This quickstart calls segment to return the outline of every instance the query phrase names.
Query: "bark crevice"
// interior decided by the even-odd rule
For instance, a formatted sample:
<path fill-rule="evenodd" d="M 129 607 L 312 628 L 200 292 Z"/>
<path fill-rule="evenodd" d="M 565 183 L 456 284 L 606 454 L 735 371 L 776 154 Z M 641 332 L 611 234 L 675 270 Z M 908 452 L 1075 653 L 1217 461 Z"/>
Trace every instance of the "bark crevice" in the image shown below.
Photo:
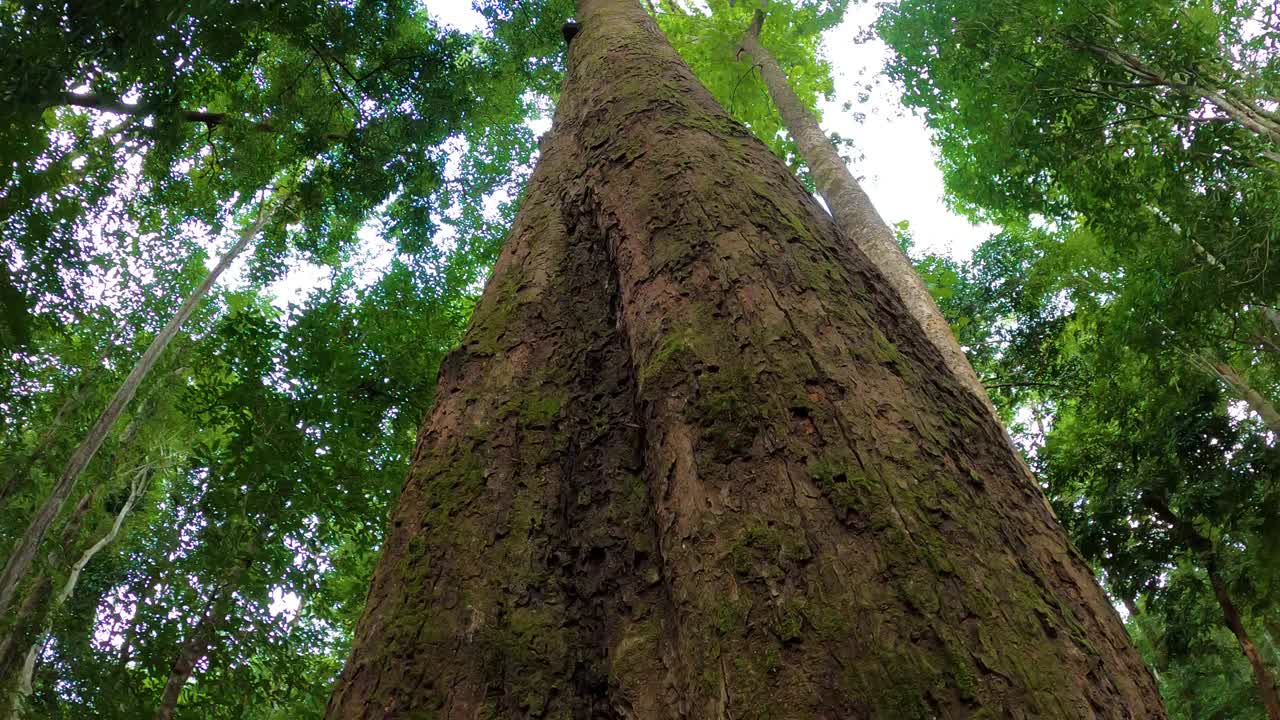
<path fill-rule="evenodd" d="M 346 668 L 329 705 L 329 718 L 382 718 L 424 713 L 449 720 L 481 718 L 956 718 L 1013 709 L 1028 717 L 1163 718 L 1150 676 L 1128 644 L 1121 624 L 982 403 L 959 382 L 868 258 L 844 239 L 828 215 L 763 144 L 727 116 L 685 67 L 638 4 L 629 0 L 583 0 L 557 115 L 514 226 L 461 348 L 444 364 L 435 408 L 423 429 Z"/>

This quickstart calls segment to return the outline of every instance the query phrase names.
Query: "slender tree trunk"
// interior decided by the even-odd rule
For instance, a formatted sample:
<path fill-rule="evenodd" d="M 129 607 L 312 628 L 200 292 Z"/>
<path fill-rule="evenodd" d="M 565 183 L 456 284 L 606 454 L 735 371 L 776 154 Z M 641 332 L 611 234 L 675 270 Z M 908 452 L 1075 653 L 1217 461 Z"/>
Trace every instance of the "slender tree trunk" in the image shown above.
<path fill-rule="evenodd" d="M 181 690 L 191 678 L 198 663 L 207 656 L 218 627 L 225 621 L 234 600 L 234 594 L 245 574 L 252 564 L 258 545 L 256 540 L 250 547 L 241 564 L 237 565 L 212 599 L 205 612 L 182 647 L 172 667 L 153 720 L 170 720 L 176 709 Z"/>
<path fill-rule="evenodd" d="M 43 628 L 44 614 L 53 593 L 53 583 L 49 577 L 42 575 L 29 587 L 22 601 L 9 621 L 6 634 L 0 640 L 0 707 L 9 708 L 12 704 L 12 698 L 17 689 L 23 658 L 22 650 L 38 637 Z"/>
<path fill-rule="evenodd" d="M 139 470 L 130 481 L 130 494 L 115 516 L 112 524 L 107 532 L 81 554 L 80 558 L 74 563 L 60 591 L 44 615 L 48 617 L 66 603 L 74 591 L 84 569 L 93 558 L 117 537 L 126 518 L 136 504 L 149 481 L 151 467 L 146 467 Z M 17 720 L 21 704 L 31 695 L 34 671 L 39 652 L 44 643 L 43 634 L 29 648 L 19 672 L 16 692 L 13 698 L 11 718 Z M 49 631 L 47 620 L 45 634 Z"/>
<path fill-rule="evenodd" d="M 8 707 L 10 695 L 15 689 L 21 666 L 22 650 L 37 638 L 44 628 L 48 609 L 53 598 L 54 586 L 51 574 L 47 573 L 41 575 L 32 583 L 12 618 L 2 618 L 6 621 L 0 636 L 0 707 Z M 65 554 L 77 543 L 81 527 L 96 498 L 96 488 L 84 494 L 69 515 L 53 550 L 49 553 L 48 562 L 51 567 L 59 567 L 70 558 Z"/>
<path fill-rule="evenodd" d="M 180 649 L 171 669 L 154 716 L 154 720 L 171 720 L 176 709 L 181 690 L 193 675 L 196 666 L 207 652 L 213 635 L 225 610 L 223 599 L 230 595 L 229 591 L 211 601 L 208 608 Z"/>
<path fill-rule="evenodd" d="M 1215 561 L 1210 560 L 1207 565 L 1207 571 L 1216 598 L 1222 610 L 1226 623 L 1239 642 L 1242 652 L 1252 668 L 1264 707 L 1270 720 L 1280 720 L 1280 692 L 1261 654 L 1251 639 L 1221 577 L 1217 570 Z"/>
<path fill-rule="evenodd" d="M 1205 357 L 1204 361 L 1221 380 L 1260 417 L 1270 431 L 1280 437 L 1280 412 L 1269 400 L 1251 386 L 1248 380 L 1230 363 Z"/>
<path fill-rule="evenodd" d="M 1177 81 L 1166 70 L 1148 64 L 1138 57 L 1115 48 L 1102 46 L 1074 39 L 1068 39 L 1069 45 L 1093 54 L 1117 67 L 1121 68 L 1136 79 L 1166 87 L 1179 93 L 1205 101 L 1246 129 L 1273 144 L 1280 144 L 1280 123 L 1269 113 L 1259 107 L 1255 102 L 1236 93 L 1225 91 L 1197 79 L 1193 81 Z M 1276 160 L 1275 153 L 1269 151 L 1266 156 Z"/>
<path fill-rule="evenodd" d="M 777 158 L 722 110 L 698 83 L 635 0 L 580 0 L 561 101 L 516 222 L 461 347 L 444 362 L 435 406 L 420 434 L 408 480 L 392 517 L 350 658 L 329 702 L 329 718 L 750 718 L 912 718 L 917 717 L 1164 718 L 1151 676 L 1131 647 L 1122 625 L 984 406 L 959 383 L 893 291 Z"/>
<path fill-rule="evenodd" d="M 48 497 L 39 509 L 8 559 L 0 576 L 0 617 L 6 613 L 19 585 L 25 576 L 48 529 L 61 510 L 79 478 L 103 443 L 111 428 L 133 398 L 139 387 L 168 345 L 221 275 L 248 246 L 270 219 L 279 203 L 278 199 L 265 201 L 257 219 L 241 232 L 237 241 L 185 300 L 166 325 L 152 341 L 71 457 Z"/>
<path fill-rule="evenodd" d="M 1152 495 L 1145 495 L 1143 501 L 1157 516 L 1170 525 L 1189 550 L 1201 559 L 1228 627 L 1236 637 L 1246 658 L 1250 663 L 1261 698 L 1270 720 L 1280 720 L 1280 694 L 1261 655 L 1252 641 L 1231 598 L 1224 581 L 1219 573 L 1215 545 L 1193 525 L 1186 522 L 1174 512 L 1163 498 Z"/>
<path fill-rule="evenodd" d="M 747 53 L 759 69 L 768 91 L 813 178 L 816 186 L 842 233 L 864 253 L 876 271 L 898 296 L 912 317 L 941 356 L 949 372 L 984 405 L 995 421 L 1000 424 L 1007 443 L 1026 475 L 1031 476 L 1031 471 L 1002 423 L 990 398 L 927 287 L 901 248 L 892 230 L 883 220 L 814 116 L 795 93 L 777 61 L 759 39 L 766 16 L 759 8 L 741 42 L 741 52 Z M 1043 505 L 1051 507 L 1041 492 Z"/>
<path fill-rule="evenodd" d="M 38 638 L 45 630 L 50 612 L 55 607 L 52 574 L 70 562 L 72 550 L 79 545 L 81 529 L 87 515 L 103 486 L 99 485 L 84 493 L 62 528 L 60 537 L 48 553 L 48 566 L 51 572 L 41 575 L 24 600 L 13 622 L 5 626 L 0 634 L 0 707 L 10 706 L 8 693 L 16 691 L 21 686 L 20 678 L 23 666 L 19 661 L 22 646 L 37 642 Z M 107 476 L 113 475 L 119 451 L 130 446 L 138 430 L 148 414 L 145 400 L 121 435 L 120 446 L 110 460 Z"/>
<path fill-rule="evenodd" d="M 841 230 L 871 261 L 887 283 L 896 291 L 912 316 L 941 354 L 949 369 L 963 385 L 990 407 L 990 400 L 963 351 L 924 283 L 898 244 L 893 232 L 883 220 L 816 119 L 793 90 L 777 61 L 758 39 L 766 16 L 757 9 L 753 22 L 742 39 L 741 47 L 759 69 L 768 91 L 814 180 L 815 185 Z"/>

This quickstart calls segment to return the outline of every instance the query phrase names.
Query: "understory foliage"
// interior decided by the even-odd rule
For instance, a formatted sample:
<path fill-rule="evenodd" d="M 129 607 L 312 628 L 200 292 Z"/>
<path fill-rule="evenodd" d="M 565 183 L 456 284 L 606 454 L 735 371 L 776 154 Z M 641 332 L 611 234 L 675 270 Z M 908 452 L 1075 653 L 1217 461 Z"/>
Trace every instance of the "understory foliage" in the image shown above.
<path fill-rule="evenodd" d="M 0 699 L 32 717 L 144 717 L 155 713 L 181 659 L 193 659 L 195 680 L 181 685 L 178 717 L 318 717 L 361 608 L 387 510 L 402 482 L 417 426 L 430 404 L 439 361 L 460 337 L 530 164 L 536 138 L 524 122 L 539 112 L 526 80 L 509 72 L 519 52 L 497 35 L 466 35 L 440 25 L 418 3 L 44 3 L 4 2 L 0 23 L 0 280 L 0 543 L 8 554 L 78 442 L 158 329 L 270 197 L 283 206 L 255 240 L 251 253 L 197 310 L 114 428 L 47 538 L 10 614 L 0 622 Z M 37 661 L 27 690 L 20 665 L 31 646 Z"/>
<path fill-rule="evenodd" d="M 1280 267 L 1271 258 L 1280 216 L 1280 119 L 1276 103 L 1280 19 L 1271 3 L 1144 0 L 1137 2 L 970 2 L 966 0 L 905 0 L 886 9 L 877 29 L 893 50 L 886 70 L 934 132 L 952 204 L 963 212 L 1002 227 L 967 263 L 921 257 L 919 265 L 983 380 L 1025 449 L 1081 553 L 1094 565 L 1159 680 L 1173 718 L 1263 718 L 1262 690 L 1280 668 L 1280 498 L 1275 401 L 1280 393 Z M 1241 633 L 1257 648 L 1264 677 L 1245 658 Z M 1230 614 L 1238 614 L 1243 633 L 1230 629 Z"/>

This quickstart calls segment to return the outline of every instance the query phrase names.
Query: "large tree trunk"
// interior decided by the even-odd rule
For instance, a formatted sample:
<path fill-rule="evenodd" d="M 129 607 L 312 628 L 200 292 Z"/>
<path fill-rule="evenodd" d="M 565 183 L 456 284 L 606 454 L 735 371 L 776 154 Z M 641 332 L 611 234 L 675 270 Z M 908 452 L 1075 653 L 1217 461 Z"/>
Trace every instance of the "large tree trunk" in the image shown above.
<path fill-rule="evenodd" d="M 220 259 L 216 265 L 190 294 L 144 352 L 80 444 L 72 454 L 50 493 L 36 513 L 0 572 L 0 617 L 6 613 L 20 584 L 27 573 L 49 528 L 57 517 L 79 478 L 102 445 L 116 421 L 130 403 L 141 384 L 172 340 L 221 275 L 248 246 L 274 214 L 279 205 L 279 197 L 264 203 L 256 220 L 240 233 L 236 243 Z"/>
<path fill-rule="evenodd" d="M 1225 622 L 1237 639 L 1243 654 L 1248 661 L 1254 674 L 1262 702 L 1270 720 L 1280 720 L 1280 692 L 1261 654 L 1251 638 L 1229 593 L 1225 583 L 1218 571 L 1215 563 L 1211 558 L 1207 566 L 1207 571 L 1215 596 L 1223 613 Z"/>
<path fill-rule="evenodd" d="M 741 46 L 759 69 L 767 89 L 814 181 L 815 186 L 841 230 L 869 259 L 885 281 L 899 296 L 909 312 L 941 355 L 947 367 L 959 381 L 995 413 L 985 390 L 925 284 L 899 246 L 893 232 L 883 220 L 814 116 L 795 93 L 777 61 L 758 39 L 765 17 L 762 11 L 756 10 L 752 24 L 744 35 Z"/>
<path fill-rule="evenodd" d="M 981 403 L 959 383 L 892 291 L 780 161 L 724 112 L 698 83 L 634 0 L 582 0 L 557 115 L 517 219 L 463 344 L 443 365 L 436 405 L 419 438 L 410 475 L 394 513 L 350 659 L 329 702 L 328 718 L 900 718 L 920 717 L 1163 718 L 1151 676 L 1129 644 L 1121 623 Z"/>

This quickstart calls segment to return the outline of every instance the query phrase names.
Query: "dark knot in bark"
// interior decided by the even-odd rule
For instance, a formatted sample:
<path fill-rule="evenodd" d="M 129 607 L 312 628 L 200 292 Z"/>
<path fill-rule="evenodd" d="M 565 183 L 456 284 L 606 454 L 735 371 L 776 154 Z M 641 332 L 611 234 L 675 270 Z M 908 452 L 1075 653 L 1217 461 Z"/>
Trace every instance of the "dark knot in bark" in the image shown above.
<path fill-rule="evenodd" d="M 573 20 L 567 20 L 562 27 L 562 34 L 566 44 L 570 43 L 580 30 L 579 24 Z"/>

